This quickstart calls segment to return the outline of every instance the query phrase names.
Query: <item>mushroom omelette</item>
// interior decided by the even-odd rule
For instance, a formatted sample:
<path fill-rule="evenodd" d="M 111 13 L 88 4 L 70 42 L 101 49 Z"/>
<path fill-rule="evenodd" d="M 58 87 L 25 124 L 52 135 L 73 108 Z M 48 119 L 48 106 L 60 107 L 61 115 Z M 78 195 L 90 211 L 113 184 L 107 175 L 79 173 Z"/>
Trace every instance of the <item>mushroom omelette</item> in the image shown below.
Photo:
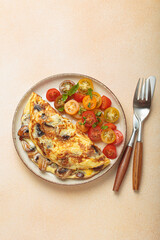
<path fill-rule="evenodd" d="M 21 120 L 21 127 L 18 132 L 19 138 L 21 141 L 23 149 L 27 152 L 29 158 L 38 166 L 41 171 L 45 171 L 50 172 L 54 174 L 58 177 L 62 179 L 70 178 L 75 179 L 85 179 L 93 176 L 109 165 L 110 161 L 102 152 L 89 138 L 86 134 L 77 129 L 75 124 L 72 123 L 69 119 L 62 117 L 60 113 L 55 110 L 49 103 L 44 100 L 37 94 L 33 92 L 30 97 L 25 107 Z"/>

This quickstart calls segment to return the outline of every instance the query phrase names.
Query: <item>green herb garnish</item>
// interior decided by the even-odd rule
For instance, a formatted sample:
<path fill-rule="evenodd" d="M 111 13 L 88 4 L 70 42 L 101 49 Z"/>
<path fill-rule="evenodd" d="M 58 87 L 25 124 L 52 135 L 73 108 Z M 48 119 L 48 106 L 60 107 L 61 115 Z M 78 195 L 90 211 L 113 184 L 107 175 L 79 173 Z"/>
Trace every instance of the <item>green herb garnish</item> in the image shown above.
<path fill-rule="evenodd" d="M 58 111 L 63 112 L 64 111 L 64 107 L 60 107 L 59 109 L 58 107 Z"/>
<path fill-rule="evenodd" d="M 68 96 L 68 94 L 63 94 L 62 97 L 63 102 L 65 102 L 67 100 Z"/>
<path fill-rule="evenodd" d="M 92 126 L 94 129 L 98 124 L 98 122 L 95 122 Z"/>
<path fill-rule="evenodd" d="M 88 106 L 88 108 L 91 108 L 91 103 L 89 101 Z"/>
<path fill-rule="evenodd" d="M 65 102 L 67 100 L 68 96 L 72 96 L 78 89 L 79 87 L 79 83 L 77 83 L 77 84 L 73 86 L 70 90 L 63 94 L 62 97 L 63 102 Z"/>
<path fill-rule="evenodd" d="M 98 116 L 97 118 L 98 122 L 101 122 L 101 120 Z"/>
<path fill-rule="evenodd" d="M 86 117 L 83 117 L 84 120 L 83 125 L 86 123 Z"/>
<path fill-rule="evenodd" d="M 85 109 L 80 106 L 80 108 L 78 112 L 79 116 L 80 115 L 87 110 Z"/>
<path fill-rule="evenodd" d="M 109 127 L 107 126 L 101 126 L 101 129 L 107 129 Z"/>
<path fill-rule="evenodd" d="M 79 83 L 76 84 L 69 90 L 67 94 L 69 95 L 67 96 L 70 96 L 74 94 L 78 89 L 79 87 Z"/>
<path fill-rule="evenodd" d="M 95 114 L 97 116 L 101 116 L 102 112 L 100 112 L 100 111 Z"/>
<path fill-rule="evenodd" d="M 89 88 L 87 94 L 88 95 L 89 95 L 92 100 L 93 95 L 93 93 L 92 95 L 93 89 L 91 88 Z"/>

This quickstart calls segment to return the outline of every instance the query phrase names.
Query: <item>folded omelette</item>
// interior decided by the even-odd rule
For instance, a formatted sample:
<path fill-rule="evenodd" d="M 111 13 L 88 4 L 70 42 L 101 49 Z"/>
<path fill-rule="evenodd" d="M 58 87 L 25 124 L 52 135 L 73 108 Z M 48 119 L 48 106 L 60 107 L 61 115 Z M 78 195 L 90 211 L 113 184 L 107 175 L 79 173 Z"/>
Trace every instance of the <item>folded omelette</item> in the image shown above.
<path fill-rule="evenodd" d="M 21 127 L 18 133 L 24 149 L 27 153 L 29 157 L 42 171 L 46 171 L 51 172 L 57 176 L 62 179 L 69 178 L 78 179 L 76 178 L 84 179 L 92 176 L 96 174 L 107 166 L 110 162 L 110 161 L 95 144 L 91 141 L 87 135 L 76 129 L 76 125 L 72 123 L 69 119 L 62 117 L 49 103 L 44 100 L 37 94 L 33 92 L 30 97 L 26 105 L 22 116 L 21 123 Z"/>

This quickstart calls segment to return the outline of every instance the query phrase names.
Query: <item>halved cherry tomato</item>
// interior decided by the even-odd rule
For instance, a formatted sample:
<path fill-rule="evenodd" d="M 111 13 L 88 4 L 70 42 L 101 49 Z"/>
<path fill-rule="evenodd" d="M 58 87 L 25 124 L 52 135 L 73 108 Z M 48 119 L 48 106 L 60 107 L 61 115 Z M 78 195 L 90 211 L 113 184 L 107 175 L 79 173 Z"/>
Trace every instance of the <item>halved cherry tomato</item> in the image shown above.
<path fill-rule="evenodd" d="M 102 103 L 102 99 L 100 94 L 96 92 L 92 92 L 92 96 L 94 96 L 95 97 L 97 101 L 96 108 L 99 108 L 100 107 Z"/>
<path fill-rule="evenodd" d="M 76 125 L 77 129 L 78 129 L 85 133 L 87 132 L 89 128 L 85 126 L 83 122 L 81 121 L 83 120 L 78 120 L 76 123 Z"/>
<path fill-rule="evenodd" d="M 62 95 L 60 95 L 55 99 L 54 103 L 54 107 L 57 109 L 61 109 L 64 108 L 64 102 L 62 98 Z M 65 109 L 63 109 L 63 110 L 64 110 Z"/>
<path fill-rule="evenodd" d="M 123 140 L 123 136 L 122 132 L 118 130 L 114 130 L 114 131 L 116 135 L 116 139 L 113 144 L 116 145 L 117 145 L 121 144 Z"/>
<path fill-rule="evenodd" d="M 117 128 L 115 124 L 111 123 L 105 123 L 104 126 L 107 126 L 113 130 L 117 130 L 115 129 Z"/>
<path fill-rule="evenodd" d="M 60 84 L 59 88 L 61 93 L 64 94 L 68 92 L 75 84 L 73 81 L 69 80 L 65 80 Z"/>
<path fill-rule="evenodd" d="M 115 146 L 111 144 L 107 145 L 103 150 L 103 152 L 106 157 L 111 159 L 115 159 L 117 156 L 117 151 Z"/>
<path fill-rule="evenodd" d="M 78 92 L 73 94 L 73 98 L 78 102 L 82 102 L 83 98 L 87 95 L 85 95 L 81 93 Z"/>
<path fill-rule="evenodd" d="M 83 113 L 82 116 L 82 121 L 85 125 L 87 127 L 91 127 L 95 122 L 96 124 L 96 117 L 94 112 L 92 111 L 87 111 Z"/>
<path fill-rule="evenodd" d="M 76 114 L 72 115 L 74 118 L 78 119 L 82 119 L 82 113 L 86 111 L 86 110 L 81 102 L 80 104 L 79 102 L 79 110 Z"/>
<path fill-rule="evenodd" d="M 107 128 L 107 129 L 102 130 L 101 134 L 101 138 L 103 142 L 109 144 L 114 142 L 116 138 L 116 136 L 114 132 L 111 128 Z"/>
<path fill-rule="evenodd" d="M 88 134 L 89 138 L 93 141 L 100 141 L 101 139 L 101 131 L 102 131 L 100 127 L 98 126 L 94 127 L 96 128 L 91 127 L 88 132 Z"/>
<path fill-rule="evenodd" d="M 91 80 L 87 78 L 82 78 L 84 79 L 80 79 L 79 82 L 79 89 L 78 90 L 83 93 L 87 93 L 89 91 L 87 90 L 91 88 L 92 90 L 93 88 L 93 84 Z"/>
<path fill-rule="evenodd" d="M 100 125 L 101 127 L 104 122 L 105 121 L 103 112 L 99 109 L 97 109 L 97 108 L 92 111 L 95 113 L 99 127 Z"/>
<path fill-rule="evenodd" d="M 101 107 L 100 105 L 101 110 L 105 110 L 106 108 L 110 107 L 112 103 L 110 99 L 108 97 L 104 96 L 102 96 L 102 102 Z"/>
<path fill-rule="evenodd" d="M 107 108 L 104 112 L 104 114 L 105 120 L 108 122 L 112 122 L 110 123 L 116 122 L 119 118 L 119 112 L 116 108 L 112 107 Z"/>
<path fill-rule="evenodd" d="M 55 100 L 60 94 L 60 93 L 57 89 L 53 88 L 51 89 L 49 89 L 46 94 L 46 96 L 47 100 L 51 102 L 54 101 L 55 101 Z"/>
<path fill-rule="evenodd" d="M 72 115 L 76 114 L 79 110 L 79 105 L 77 101 L 73 100 L 71 100 L 67 101 L 64 105 L 64 109 L 67 114 Z"/>
<path fill-rule="evenodd" d="M 83 100 L 83 106 L 88 110 L 93 110 L 96 106 L 97 102 L 95 97 L 93 95 L 91 100 L 91 97 L 88 95 L 84 97 Z"/>

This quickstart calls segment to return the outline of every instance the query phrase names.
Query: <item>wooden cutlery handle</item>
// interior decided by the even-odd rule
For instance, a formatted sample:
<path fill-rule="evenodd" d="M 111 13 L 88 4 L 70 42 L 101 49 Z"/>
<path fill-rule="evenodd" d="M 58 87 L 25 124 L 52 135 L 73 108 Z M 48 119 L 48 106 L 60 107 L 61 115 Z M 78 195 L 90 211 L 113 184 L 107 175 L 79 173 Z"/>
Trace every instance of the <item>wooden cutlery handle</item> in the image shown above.
<path fill-rule="evenodd" d="M 142 163 L 142 156 L 143 148 L 143 144 L 144 143 L 140 142 L 137 141 L 136 143 L 134 155 L 133 166 L 133 190 L 138 190 L 139 188 L 141 175 Z"/>
<path fill-rule="evenodd" d="M 114 184 L 113 189 L 113 191 L 118 191 L 120 187 L 122 181 L 124 177 L 128 167 L 132 151 L 132 147 L 131 146 L 127 146 L 126 150 L 125 151 L 121 161 L 118 167 L 118 168 Z"/>

